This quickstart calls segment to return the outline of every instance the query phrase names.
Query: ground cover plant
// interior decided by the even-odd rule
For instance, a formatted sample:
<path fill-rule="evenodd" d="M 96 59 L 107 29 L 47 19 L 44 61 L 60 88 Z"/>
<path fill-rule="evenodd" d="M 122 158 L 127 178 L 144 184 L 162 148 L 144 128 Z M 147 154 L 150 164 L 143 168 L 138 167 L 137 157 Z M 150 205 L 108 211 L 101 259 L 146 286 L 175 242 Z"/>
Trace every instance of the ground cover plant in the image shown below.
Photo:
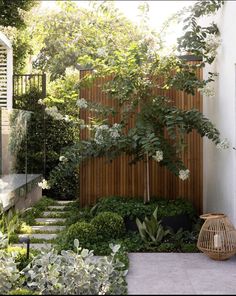
<path fill-rule="evenodd" d="M 73 240 L 76 237 L 80 238 L 81 246 L 94 250 L 95 255 L 106 255 L 109 251 L 109 243 L 120 244 L 123 249 L 128 252 L 197 252 L 196 243 L 201 224 L 191 203 L 183 199 L 172 200 L 162 199 L 151 199 L 150 204 L 144 205 L 142 199 L 115 196 L 101 198 L 95 206 L 89 208 L 71 207 L 70 214 L 66 222 L 67 227 L 61 232 L 56 240 L 56 247 L 58 250 L 67 249 L 73 249 Z M 143 239 L 139 232 L 138 227 L 129 229 L 125 223 L 125 219 L 129 219 L 136 224 L 136 219 L 140 219 L 140 223 L 154 219 L 154 227 L 151 222 L 150 230 L 154 228 L 153 232 L 157 238 L 153 243 L 152 234 L 149 230 L 149 239 Z M 184 229 L 180 227 L 176 230 L 165 224 L 161 225 L 163 217 L 178 217 L 182 215 L 187 215 L 188 219 L 188 228 Z M 157 236 L 159 230 L 163 234 Z M 155 219 L 151 217 L 155 214 Z"/>

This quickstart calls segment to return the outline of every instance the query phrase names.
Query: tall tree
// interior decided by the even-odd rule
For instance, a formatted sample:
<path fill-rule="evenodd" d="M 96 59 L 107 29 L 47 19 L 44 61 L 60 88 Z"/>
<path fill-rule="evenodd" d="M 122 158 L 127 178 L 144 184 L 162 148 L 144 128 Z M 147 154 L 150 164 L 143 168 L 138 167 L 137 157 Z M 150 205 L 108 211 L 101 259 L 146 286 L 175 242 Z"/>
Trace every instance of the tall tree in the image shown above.
<path fill-rule="evenodd" d="M 37 4 L 37 1 L 31 0 L 0 0 L 0 26 L 6 27 L 9 26 L 19 29 L 25 26 L 24 15 L 25 12 L 30 10 L 31 8 Z"/>

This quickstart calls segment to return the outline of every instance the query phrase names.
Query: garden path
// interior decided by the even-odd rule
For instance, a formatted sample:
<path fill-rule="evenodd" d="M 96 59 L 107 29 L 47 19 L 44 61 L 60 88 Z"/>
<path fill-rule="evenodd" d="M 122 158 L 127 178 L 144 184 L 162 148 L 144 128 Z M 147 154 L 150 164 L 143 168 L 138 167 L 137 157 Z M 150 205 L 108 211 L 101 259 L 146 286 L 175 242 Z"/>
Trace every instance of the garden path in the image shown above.
<path fill-rule="evenodd" d="M 69 213 L 67 210 L 66 206 L 74 201 L 56 201 L 56 206 L 48 206 L 43 213 L 41 217 L 35 219 L 37 224 L 32 226 L 32 234 L 20 234 L 19 237 L 30 237 L 30 248 L 37 249 L 50 249 L 59 232 L 65 228 L 64 224 Z M 25 245 L 23 244 L 14 244 L 14 246 L 19 246 L 21 247 Z"/>
<path fill-rule="evenodd" d="M 236 267 L 236 256 L 226 261 L 216 261 L 209 258 L 201 253 L 129 253 L 130 265 L 129 272 L 127 277 L 128 287 L 128 294 L 133 295 L 184 294 L 206 294 L 210 295 L 229 294 L 236 295 Z"/>

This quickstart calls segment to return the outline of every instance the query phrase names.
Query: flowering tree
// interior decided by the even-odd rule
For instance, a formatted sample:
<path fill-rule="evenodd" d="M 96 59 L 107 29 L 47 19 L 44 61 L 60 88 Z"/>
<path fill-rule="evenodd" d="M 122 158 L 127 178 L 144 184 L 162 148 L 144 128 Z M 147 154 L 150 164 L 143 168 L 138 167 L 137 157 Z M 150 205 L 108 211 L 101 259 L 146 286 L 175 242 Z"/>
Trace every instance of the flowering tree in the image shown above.
<path fill-rule="evenodd" d="M 114 110 L 105 106 L 99 106 L 85 98 L 77 99 L 77 107 L 91 110 L 96 114 L 90 124 L 86 126 L 82 123 L 81 128 L 89 128 L 91 132 L 91 139 L 77 143 L 66 151 L 62 162 L 51 174 L 50 184 L 55 184 L 58 174 L 66 174 L 76 165 L 86 158 L 92 157 L 107 156 L 110 160 L 122 153 L 126 153 L 133 156 L 133 163 L 143 159 L 147 163 L 146 187 L 144 197 L 145 202 L 150 201 L 148 167 L 151 157 L 161 165 L 166 167 L 183 181 L 189 178 L 190 172 L 181 159 L 180 154 L 185 146 L 184 136 L 195 129 L 201 136 L 205 136 L 212 141 L 219 147 L 227 148 L 227 142 L 221 141 L 219 132 L 215 127 L 202 113 L 195 109 L 183 110 L 171 104 L 174 98 L 153 94 L 153 89 L 157 88 L 165 90 L 171 88 L 194 95 L 197 90 L 204 90 L 209 82 L 213 81 L 214 73 L 209 73 L 208 80 L 199 80 L 195 73 L 197 67 L 204 67 L 204 61 L 197 65 L 191 65 L 179 57 L 174 53 L 167 56 L 160 55 L 162 44 L 155 34 L 145 32 L 142 39 L 131 41 L 125 48 L 117 46 L 112 55 L 108 54 L 109 48 L 104 48 L 100 55 L 93 59 L 87 55 L 78 59 L 79 65 L 92 65 L 93 69 L 92 73 L 83 78 L 80 82 L 81 88 L 93 82 L 95 78 L 111 75 L 112 79 L 104 85 L 103 91 L 118 102 L 119 110 Z M 205 58 L 208 63 L 212 63 L 214 59 L 215 45 L 207 42 L 219 33 L 217 27 L 213 24 L 206 28 L 198 26 L 195 30 L 196 18 L 200 17 L 203 10 L 205 14 L 214 12 L 221 7 L 218 1 L 206 1 L 203 7 L 199 1 L 194 6 L 185 22 L 185 30 L 189 29 L 179 41 L 179 50 L 197 53 Z M 120 122 L 110 125 L 107 119 L 107 114 L 115 115 L 118 111 L 121 115 Z M 126 133 L 126 127 L 130 117 L 135 118 L 135 126 Z M 193 44 L 192 39 L 196 34 L 200 36 L 199 45 Z M 161 77 L 163 80 L 157 82 L 153 77 Z M 214 52 L 210 48 L 211 44 L 214 48 Z"/>

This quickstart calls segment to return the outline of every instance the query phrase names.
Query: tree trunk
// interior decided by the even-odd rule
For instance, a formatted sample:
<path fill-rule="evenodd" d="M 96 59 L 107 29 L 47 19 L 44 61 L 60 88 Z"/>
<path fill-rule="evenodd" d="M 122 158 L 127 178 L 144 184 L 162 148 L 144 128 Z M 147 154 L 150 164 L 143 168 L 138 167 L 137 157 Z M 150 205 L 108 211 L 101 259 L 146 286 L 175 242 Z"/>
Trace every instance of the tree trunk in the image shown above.
<path fill-rule="evenodd" d="M 144 204 L 146 204 L 150 202 L 150 182 L 149 165 L 149 157 L 147 152 L 146 157 L 145 163 L 144 178 Z"/>

